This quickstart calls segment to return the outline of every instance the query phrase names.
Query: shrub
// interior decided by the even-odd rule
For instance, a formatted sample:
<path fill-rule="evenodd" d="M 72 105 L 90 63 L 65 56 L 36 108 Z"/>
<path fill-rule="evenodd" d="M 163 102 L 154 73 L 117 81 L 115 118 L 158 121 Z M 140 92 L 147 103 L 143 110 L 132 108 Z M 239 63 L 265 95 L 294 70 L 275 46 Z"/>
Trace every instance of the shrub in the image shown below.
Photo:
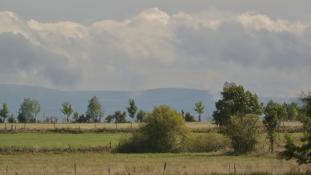
<path fill-rule="evenodd" d="M 292 159 L 296 159 L 299 164 L 310 164 L 311 162 L 311 92 L 307 93 L 309 94 L 303 94 L 301 98 L 301 100 L 303 103 L 302 109 L 301 111 L 303 115 L 302 114 L 302 119 L 304 132 L 304 136 L 305 137 L 301 138 L 302 144 L 298 145 L 296 145 L 290 137 L 286 138 L 287 142 L 285 146 L 285 151 L 281 153 L 281 156 L 287 160 Z"/>
<path fill-rule="evenodd" d="M 231 143 L 235 153 L 240 154 L 246 153 L 254 150 L 257 142 L 257 137 L 259 133 L 258 125 L 259 123 L 259 119 L 257 115 L 247 114 L 249 115 L 241 116 L 235 116 L 231 117 L 230 122 L 222 128 L 225 134 L 231 139 Z"/>
<path fill-rule="evenodd" d="M 191 113 L 187 112 L 184 117 L 185 121 L 188 122 L 195 122 L 195 118 L 194 117 Z"/>
<path fill-rule="evenodd" d="M 16 123 L 17 122 L 15 118 L 12 116 L 11 115 L 8 119 L 8 123 Z"/>
<path fill-rule="evenodd" d="M 117 149 L 117 151 L 122 152 L 176 152 L 183 151 L 185 148 L 186 142 L 190 132 L 186 127 L 182 116 L 173 109 L 168 106 L 163 105 L 154 108 L 151 114 L 148 115 L 145 119 L 145 124 L 142 124 L 138 131 L 128 140 L 123 141 L 123 142 Z"/>
<path fill-rule="evenodd" d="M 222 135 L 214 133 L 209 133 L 211 134 L 202 134 L 193 136 L 189 141 L 188 150 L 186 151 L 193 152 L 206 152 L 217 151 L 225 148 L 229 146 L 230 144 L 230 140 L 226 137 Z"/>

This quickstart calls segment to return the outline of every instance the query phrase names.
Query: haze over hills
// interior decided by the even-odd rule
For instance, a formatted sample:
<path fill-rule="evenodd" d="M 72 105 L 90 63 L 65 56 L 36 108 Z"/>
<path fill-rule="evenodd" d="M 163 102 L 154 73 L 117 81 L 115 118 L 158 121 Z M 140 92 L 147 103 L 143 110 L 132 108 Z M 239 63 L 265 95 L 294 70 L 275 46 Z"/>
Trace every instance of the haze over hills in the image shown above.
<path fill-rule="evenodd" d="M 40 102 L 41 108 L 40 116 L 43 118 L 49 116 L 56 117 L 63 121 L 63 116 L 60 111 L 61 103 L 68 101 L 73 105 L 75 111 L 82 113 L 85 113 L 88 101 L 92 96 L 97 96 L 102 105 L 105 116 L 112 113 L 117 110 L 121 110 L 125 111 L 129 98 L 134 98 L 139 108 L 149 112 L 155 105 L 166 104 L 171 106 L 180 111 L 182 110 L 194 113 L 194 103 L 200 100 L 205 104 L 206 112 L 203 117 L 206 119 L 211 116 L 213 110 L 215 109 L 214 104 L 217 98 L 214 96 L 207 90 L 185 89 L 181 88 L 165 88 L 137 91 L 110 91 L 106 90 L 102 91 L 64 91 L 46 88 L 22 85 L 0 84 L 0 103 L 6 102 L 8 105 L 10 110 L 16 117 L 19 106 L 23 99 L 29 97 L 36 99 Z M 279 102 L 297 101 L 297 98 L 272 98 L 275 100 Z M 261 97 L 261 102 L 266 102 L 271 98 L 267 97 Z"/>

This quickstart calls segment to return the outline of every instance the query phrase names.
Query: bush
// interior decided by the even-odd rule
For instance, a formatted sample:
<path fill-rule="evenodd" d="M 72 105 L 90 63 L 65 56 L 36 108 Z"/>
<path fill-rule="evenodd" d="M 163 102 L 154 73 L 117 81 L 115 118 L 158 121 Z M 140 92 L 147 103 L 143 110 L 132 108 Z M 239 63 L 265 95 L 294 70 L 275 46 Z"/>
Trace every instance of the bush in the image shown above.
<path fill-rule="evenodd" d="M 195 118 L 194 117 L 191 113 L 187 112 L 184 117 L 185 121 L 188 122 L 195 122 Z"/>
<path fill-rule="evenodd" d="M 209 133 L 211 134 L 197 135 L 192 137 L 189 142 L 188 149 L 187 151 L 192 152 L 208 152 L 217 151 L 225 148 L 229 146 L 230 144 L 230 140 L 222 135 L 213 133 Z"/>
<path fill-rule="evenodd" d="M 168 106 L 163 105 L 154 108 L 151 114 L 150 114 L 144 119 L 145 124 L 142 124 L 138 131 L 128 140 L 123 141 L 117 149 L 117 151 L 122 152 L 179 152 L 185 150 L 185 146 L 190 133 L 188 127 L 187 129 L 185 125 L 184 120 L 180 114 L 173 109 Z"/>
<path fill-rule="evenodd" d="M 8 119 L 8 123 L 16 123 L 17 122 L 15 118 L 12 116 L 11 115 Z"/>
<path fill-rule="evenodd" d="M 259 119 L 257 115 L 247 114 L 249 115 L 241 116 L 235 116 L 231 117 L 230 122 L 222 128 L 225 134 L 231 139 L 231 143 L 235 153 L 240 154 L 246 153 L 254 150 L 257 142 L 257 137 L 259 133 L 259 129 L 258 125 L 259 123 Z"/>

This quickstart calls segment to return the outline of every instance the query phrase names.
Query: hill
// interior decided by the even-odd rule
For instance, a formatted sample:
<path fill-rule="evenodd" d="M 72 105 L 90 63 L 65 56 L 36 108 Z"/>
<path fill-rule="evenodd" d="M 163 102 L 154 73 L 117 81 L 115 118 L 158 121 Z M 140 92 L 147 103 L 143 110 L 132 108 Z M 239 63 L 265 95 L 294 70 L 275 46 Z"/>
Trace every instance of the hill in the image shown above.
<path fill-rule="evenodd" d="M 214 100 L 212 95 L 207 90 L 200 90 L 176 88 L 167 88 L 138 91 L 64 91 L 46 88 L 21 85 L 14 85 L 2 84 L 0 87 L 0 102 L 6 102 L 8 105 L 11 112 L 15 115 L 18 113 L 19 106 L 23 99 L 29 97 L 33 98 L 39 101 L 41 105 L 41 110 L 40 117 L 52 116 L 63 120 L 63 116 L 60 112 L 61 104 L 66 101 L 72 103 L 74 110 L 80 113 L 85 112 L 88 101 L 92 96 L 97 96 L 103 107 L 104 113 L 105 115 L 110 114 L 117 110 L 126 110 L 129 98 L 134 98 L 139 108 L 149 112 L 155 105 L 166 104 L 171 106 L 180 111 L 183 109 L 185 111 L 193 112 L 194 104 L 197 101 L 202 100 L 206 106 L 207 112 L 204 116 L 205 119 L 214 109 Z"/>

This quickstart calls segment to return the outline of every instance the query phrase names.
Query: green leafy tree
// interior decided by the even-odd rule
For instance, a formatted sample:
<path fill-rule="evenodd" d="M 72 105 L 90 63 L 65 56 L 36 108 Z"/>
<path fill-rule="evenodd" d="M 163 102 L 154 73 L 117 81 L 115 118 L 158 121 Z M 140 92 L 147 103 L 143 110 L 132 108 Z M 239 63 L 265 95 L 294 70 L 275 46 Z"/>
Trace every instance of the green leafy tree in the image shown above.
<path fill-rule="evenodd" d="M 101 121 L 102 113 L 101 105 L 98 100 L 96 96 L 92 97 L 89 101 L 88 108 L 86 114 L 87 118 L 89 118 L 89 121 L 96 122 Z"/>
<path fill-rule="evenodd" d="M 213 113 L 213 118 L 216 124 L 219 125 L 225 125 L 230 121 L 230 117 L 236 115 L 240 116 L 244 116 L 247 114 L 261 114 L 262 110 L 262 107 L 258 100 L 258 98 L 256 94 L 252 94 L 250 91 L 246 91 L 242 85 L 237 85 L 234 83 L 230 83 L 226 82 L 221 93 L 222 97 L 223 98 L 219 100 L 215 103 L 216 109 Z"/>
<path fill-rule="evenodd" d="M 139 110 L 136 117 L 137 119 L 137 121 L 142 122 L 146 116 L 146 112 L 142 111 L 144 110 Z"/>
<path fill-rule="evenodd" d="M 18 121 L 22 123 L 36 122 L 37 116 L 40 111 L 40 105 L 38 101 L 30 98 L 25 98 L 21 105 L 20 106 L 18 116 Z"/>
<path fill-rule="evenodd" d="M 68 124 L 69 123 L 71 114 L 73 113 L 73 110 L 72 105 L 68 102 L 66 102 L 62 104 L 61 112 L 66 116 L 66 120 Z"/>
<path fill-rule="evenodd" d="M 254 150 L 257 142 L 257 138 L 259 134 L 259 119 L 257 115 L 252 114 L 248 114 L 244 116 L 233 116 L 231 117 L 229 123 L 231 124 L 226 124 L 225 127 L 222 127 L 224 133 L 231 139 L 231 143 L 236 154 L 242 154 L 250 152 Z"/>
<path fill-rule="evenodd" d="M 293 103 L 288 104 L 287 107 L 287 115 L 286 119 L 291 121 L 296 120 L 300 119 L 299 118 L 299 108 L 297 103 L 291 102 Z"/>
<path fill-rule="evenodd" d="M 105 120 L 107 123 L 111 123 L 113 121 L 114 117 L 113 115 L 108 115 L 105 119 Z"/>
<path fill-rule="evenodd" d="M 113 118 L 115 121 L 115 123 L 126 123 L 127 122 L 126 117 L 126 112 L 117 111 L 113 114 Z"/>
<path fill-rule="evenodd" d="M 129 102 L 129 107 L 127 107 L 127 110 L 129 115 L 133 120 L 138 109 L 138 107 L 137 107 L 134 99 L 130 99 Z"/>
<path fill-rule="evenodd" d="M 291 159 L 296 159 L 299 164 L 310 164 L 311 162 L 311 92 L 308 93 L 310 94 L 302 94 L 301 101 L 303 102 L 303 106 L 301 111 L 302 113 L 301 115 L 303 124 L 304 132 L 304 137 L 301 139 L 302 143 L 298 145 L 294 144 L 293 140 L 288 135 L 286 138 L 287 142 L 285 146 L 285 151 L 281 153 L 282 157 L 288 160 Z"/>
<path fill-rule="evenodd" d="M 14 117 L 12 113 L 10 117 L 8 117 L 8 123 L 16 123 L 16 119 Z"/>
<path fill-rule="evenodd" d="M 79 119 L 79 113 L 78 112 L 74 112 L 73 114 L 73 118 L 74 122 L 77 122 Z"/>
<path fill-rule="evenodd" d="M 2 117 L 2 121 L 5 122 L 5 121 L 9 116 L 9 112 L 8 107 L 6 103 L 3 103 L 2 108 L 0 111 L 0 116 Z"/>
<path fill-rule="evenodd" d="M 200 101 L 196 103 L 195 104 L 195 108 L 194 109 L 198 114 L 198 121 L 201 122 L 201 116 L 204 112 L 204 108 L 205 108 L 203 103 L 204 102 Z"/>
<path fill-rule="evenodd" d="M 189 136 L 190 132 L 188 128 L 185 125 L 184 119 L 182 117 L 177 111 L 173 109 L 168 106 L 163 105 L 154 108 L 151 114 L 145 118 L 145 124 L 140 127 L 138 132 L 135 133 L 131 139 L 121 144 L 121 146 L 117 149 L 121 152 L 175 152 L 183 150 L 185 143 Z"/>
<path fill-rule="evenodd" d="M 274 150 L 274 144 L 276 135 L 276 131 L 280 124 L 281 120 L 286 114 L 286 108 L 280 104 L 276 103 L 277 102 L 270 101 L 268 102 L 264 109 L 264 118 L 263 122 L 267 130 L 267 138 L 269 139 L 270 145 L 270 152 L 273 152 Z"/>
<path fill-rule="evenodd" d="M 186 112 L 184 116 L 185 121 L 188 122 L 195 122 L 195 118 L 194 117 L 190 112 Z"/>

